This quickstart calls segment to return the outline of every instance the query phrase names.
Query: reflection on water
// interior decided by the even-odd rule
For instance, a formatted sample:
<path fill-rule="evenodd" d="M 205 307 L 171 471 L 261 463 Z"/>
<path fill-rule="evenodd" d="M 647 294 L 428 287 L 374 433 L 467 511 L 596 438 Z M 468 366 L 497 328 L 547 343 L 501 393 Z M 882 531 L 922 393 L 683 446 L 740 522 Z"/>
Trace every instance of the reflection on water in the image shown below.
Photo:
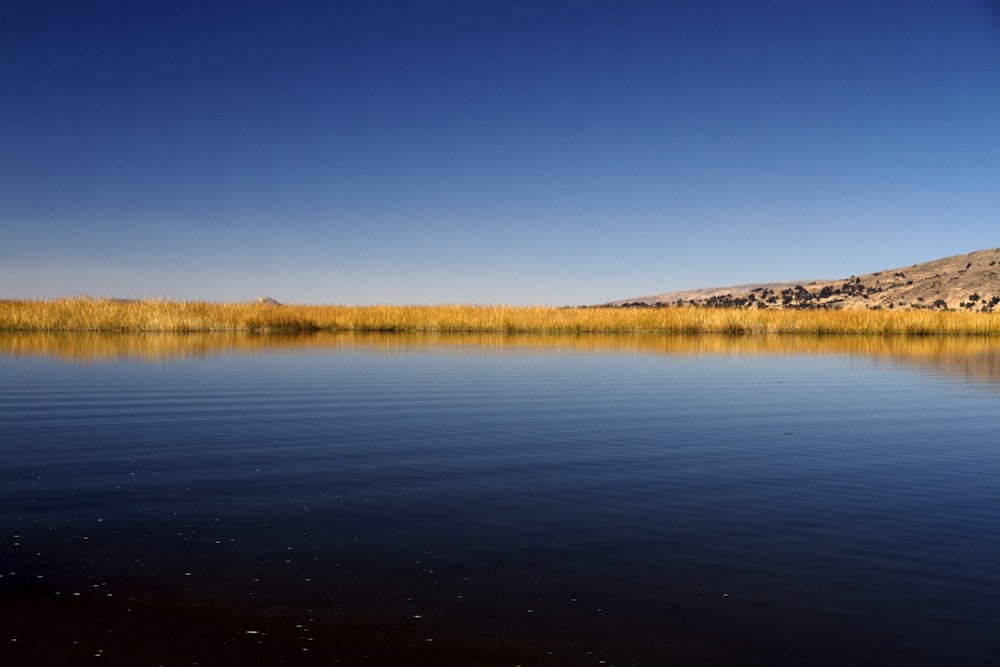
<path fill-rule="evenodd" d="M 261 354 L 276 352 L 364 349 L 368 351 L 407 352 L 423 348 L 459 353 L 465 350 L 524 353 L 533 349 L 549 355 L 562 349 L 576 353 L 628 353 L 658 355 L 838 355 L 877 358 L 894 363 L 919 366 L 971 382 L 1000 385 L 1000 339 L 974 336 L 942 336 L 784 335 L 750 336 L 744 335 L 610 334 L 588 333 L 580 334 L 410 333 L 328 332 L 281 334 L 225 333 L 148 334 L 48 333 L 0 333 L 0 356 L 45 357 L 83 364 L 127 359 L 145 362 L 161 362 L 181 358 L 198 358 L 223 354 Z"/>

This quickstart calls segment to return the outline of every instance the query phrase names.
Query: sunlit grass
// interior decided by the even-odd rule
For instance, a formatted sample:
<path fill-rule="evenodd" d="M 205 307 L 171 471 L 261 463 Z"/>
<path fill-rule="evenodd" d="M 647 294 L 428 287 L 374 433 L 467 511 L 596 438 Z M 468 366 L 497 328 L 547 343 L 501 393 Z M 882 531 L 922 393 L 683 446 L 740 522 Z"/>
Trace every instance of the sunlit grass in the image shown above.
<path fill-rule="evenodd" d="M 1000 315 L 949 311 L 795 310 L 720 309 L 688 307 L 644 308 L 575 308 L 455 305 L 419 306 L 341 306 L 273 305 L 254 303 L 231 304 L 154 300 L 132 301 L 85 298 L 70 298 L 51 300 L 0 300 L 0 331 L 175 332 L 379 331 L 388 332 L 543 332 L 547 333 L 632 332 L 760 334 L 978 335 L 1000 336 Z"/>

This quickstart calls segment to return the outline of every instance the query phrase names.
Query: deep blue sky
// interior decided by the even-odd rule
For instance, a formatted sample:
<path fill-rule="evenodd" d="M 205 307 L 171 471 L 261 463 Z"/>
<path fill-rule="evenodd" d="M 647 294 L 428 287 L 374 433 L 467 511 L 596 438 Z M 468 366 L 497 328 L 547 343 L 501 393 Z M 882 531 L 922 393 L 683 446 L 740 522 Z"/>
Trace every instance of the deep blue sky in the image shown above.
<path fill-rule="evenodd" d="M 440 303 L 583 304 L 687 288 L 775 280 L 842 277 L 1000 245 L 1000 7 L 986 0 L 851 0 L 595 2 L 546 0 L 185 2 L 0 0 L 0 298 L 75 295 L 247 300 L 264 295 L 295 303 Z"/>

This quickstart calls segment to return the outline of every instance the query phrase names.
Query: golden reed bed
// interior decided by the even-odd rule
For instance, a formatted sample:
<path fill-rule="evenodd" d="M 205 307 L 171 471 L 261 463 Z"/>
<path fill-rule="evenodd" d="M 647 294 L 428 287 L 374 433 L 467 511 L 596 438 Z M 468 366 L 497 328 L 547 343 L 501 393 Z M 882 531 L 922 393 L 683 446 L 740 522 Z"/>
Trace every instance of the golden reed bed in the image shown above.
<path fill-rule="evenodd" d="M 758 334 L 981 335 L 1000 336 L 1000 314 L 949 311 L 791 310 L 723 309 L 687 307 L 645 308 L 577 308 L 453 305 L 423 306 L 349 306 L 273 305 L 256 303 L 230 304 L 155 300 L 127 301 L 110 299 L 70 298 L 51 300 L 0 300 L 0 331 L 169 332 L 381 331 L 386 332 L 543 332 L 547 333 L 632 332 Z"/>

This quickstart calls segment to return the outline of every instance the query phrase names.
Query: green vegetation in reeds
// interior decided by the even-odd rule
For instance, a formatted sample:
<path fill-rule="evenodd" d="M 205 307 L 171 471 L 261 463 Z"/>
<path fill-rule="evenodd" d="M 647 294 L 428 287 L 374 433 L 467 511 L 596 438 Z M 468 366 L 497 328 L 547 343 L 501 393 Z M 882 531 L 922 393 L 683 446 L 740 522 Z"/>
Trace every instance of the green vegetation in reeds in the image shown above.
<path fill-rule="evenodd" d="M 646 308 L 576 308 L 455 305 L 421 306 L 346 306 L 276 305 L 257 303 L 230 304 L 155 300 L 129 301 L 110 299 L 70 298 L 51 300 L 0 300 L 0 331 L 183 332 L 373 331 L 396 332 L 546 332 L 550 333 L 631 332 L 762 334 L 978 335 L 1000 336 L 1000 318 L 997 314 L 948 311 L 829 310 L 768 310 L 686 307 Z"/>

